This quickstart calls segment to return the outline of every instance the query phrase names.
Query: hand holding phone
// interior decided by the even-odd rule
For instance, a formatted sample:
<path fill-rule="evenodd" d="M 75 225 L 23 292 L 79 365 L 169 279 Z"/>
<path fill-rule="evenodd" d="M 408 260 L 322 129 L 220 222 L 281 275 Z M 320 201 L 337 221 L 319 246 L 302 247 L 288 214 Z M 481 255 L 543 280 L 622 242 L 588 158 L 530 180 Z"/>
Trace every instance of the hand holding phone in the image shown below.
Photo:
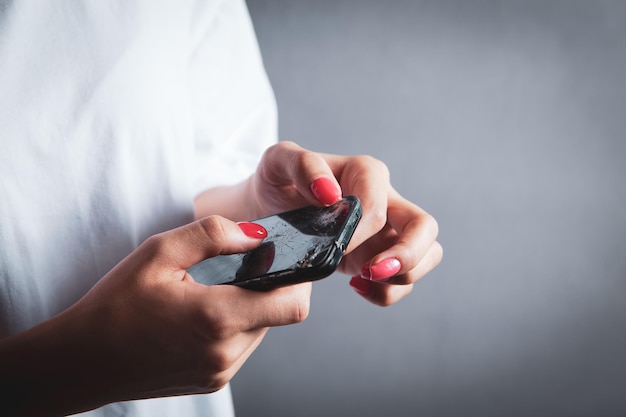
<path fill-rule="evenodd" d="M 245 253 L 218 256 L 207 259 L 186 270 L 196 281 L 207 285 L 230 284 L 256 290 L 266 290 L 302 282 L 317 280 L 328 276 L 335 271 L 362 215 L 361 205 L 357 197 L 349 196 L 330 206 L 321 208 L 310 206 L 258 219 L 252 221 L 266 228 L 268 235 L 258 248 Z"/>

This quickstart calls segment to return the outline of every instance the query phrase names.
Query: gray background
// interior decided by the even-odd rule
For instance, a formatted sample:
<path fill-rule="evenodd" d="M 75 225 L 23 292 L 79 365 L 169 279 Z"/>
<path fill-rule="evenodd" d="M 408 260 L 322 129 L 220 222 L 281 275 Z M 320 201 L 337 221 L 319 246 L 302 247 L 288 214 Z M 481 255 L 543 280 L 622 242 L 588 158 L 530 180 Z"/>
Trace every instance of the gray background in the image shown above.
<path fill-rule="evenodd" d="M 311 315 L 303 325 L 274 329 L 232 383 L 238 416 L 626 416 L 626 69 L 626 1 L 486 1 L 249 0 L 249 4 L 280 109 L 281 136 L 315 150 L 347 154 L 368 153 L 388 163 L 396 188 L 438 218 L 445 255 L 441 267 L 417 284 L 411 296 L 391 308 L 378 308 L 363 301 L 348 287 L 348 277 L 337 275 L 315 284 Z"/>

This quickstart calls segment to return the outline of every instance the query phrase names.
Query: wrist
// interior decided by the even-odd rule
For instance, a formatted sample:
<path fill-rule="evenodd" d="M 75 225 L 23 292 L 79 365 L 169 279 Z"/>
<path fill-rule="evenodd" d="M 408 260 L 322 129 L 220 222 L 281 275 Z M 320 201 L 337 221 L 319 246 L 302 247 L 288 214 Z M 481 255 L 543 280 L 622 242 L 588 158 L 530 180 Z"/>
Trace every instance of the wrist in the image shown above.
<path fill-rule="evenodd" d="M 38 415 L 65 415 L 95 408 L 113 400 L 108 398 L 106 378 L 101 368 L 105 362 L 100 353 L 106 350 L 98 338 L 89 331 L 85 322 L 71 312 L 67 311 L 31 329 L 0 341 L 0 388 L 6 397 L 3 406 L 4 411 L 9 410 L 8 415 L 25 416 Z"/>
<path fill-rule="evenodd" d="M 262 210 L 259 206 L 254 185 L 254 175 L 242 182 L 229 186 L 221 186 L 212 188 L 204 191 L 195 198 L 194 204 L 195 218 L 198 219 L 206 217 L 210 215 L 219 215 L 234 221 L 245 221 L 257 218 L 262 215 Z"/>

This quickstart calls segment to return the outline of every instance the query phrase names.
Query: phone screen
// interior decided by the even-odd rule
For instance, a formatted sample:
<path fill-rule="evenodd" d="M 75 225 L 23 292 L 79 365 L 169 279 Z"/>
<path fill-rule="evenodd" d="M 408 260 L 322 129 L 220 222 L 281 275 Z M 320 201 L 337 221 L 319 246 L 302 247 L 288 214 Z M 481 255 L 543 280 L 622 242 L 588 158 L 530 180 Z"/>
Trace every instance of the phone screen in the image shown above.
<path fill-rule="evenodd" d="M 334 270 L 360 218 L 360 205 L 356 197 L 347 197 L 331 206 L 320 208 L 311 206 L 253 220 L 267 229 L 268 235 L 258 248 L 245 253 L 219 256 L 205 260 L 191 267 L 188 271 L 196 281 L 207 285 L 226 284 L 239 284 L 263 277 L 268 279 L 279 278 L 284 286 L 287 275 L 295 275 L 293 283 L 322 278 Z"/>

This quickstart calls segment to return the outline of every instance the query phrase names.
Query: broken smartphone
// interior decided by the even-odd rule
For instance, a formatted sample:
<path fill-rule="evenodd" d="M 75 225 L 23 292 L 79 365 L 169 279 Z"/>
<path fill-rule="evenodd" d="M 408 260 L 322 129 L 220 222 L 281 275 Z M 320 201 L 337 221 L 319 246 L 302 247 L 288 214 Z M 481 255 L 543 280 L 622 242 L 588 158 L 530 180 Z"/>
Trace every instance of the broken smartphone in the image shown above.
<path fill-rule="evenodd" d="M 314 281 L 328 276 L 335 271 L 362 215 L 361 205 L 357 197 L 348 196 L 328 207 L 318 207 L 310 206 L 258 219 L 252 222 L 262 225 L 269 234 L 258 247 L 245 253 L 216 256 L 205 260 L 191 267 L 187 271 L 195 281 L 206 285 L 231 284 L 254 290 L 266 290 L 307 281 Z"/>

